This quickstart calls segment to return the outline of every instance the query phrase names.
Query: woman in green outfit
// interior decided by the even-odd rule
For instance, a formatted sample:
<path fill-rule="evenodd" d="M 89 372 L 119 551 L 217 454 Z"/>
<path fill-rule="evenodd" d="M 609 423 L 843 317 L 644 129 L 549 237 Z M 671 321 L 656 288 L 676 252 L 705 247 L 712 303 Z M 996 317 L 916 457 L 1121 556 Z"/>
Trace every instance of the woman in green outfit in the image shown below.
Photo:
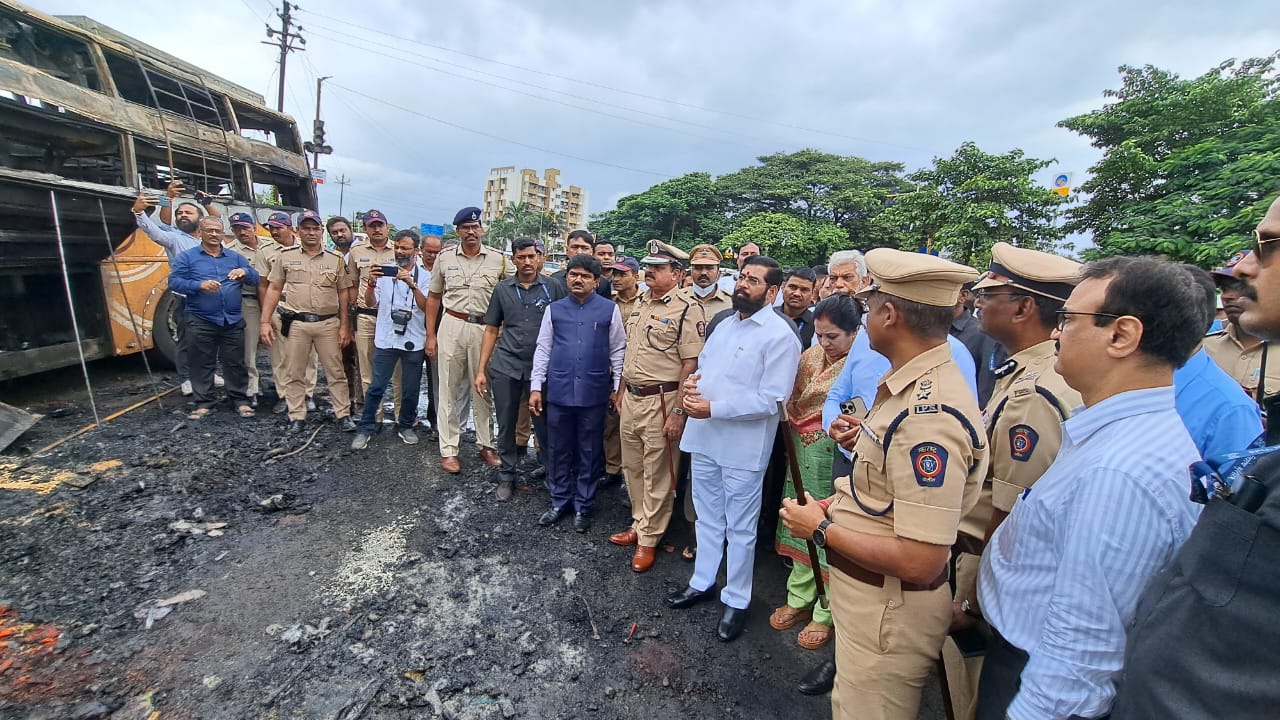
<path fill-rule="evenodd" d="M 835 294 L 821 301 L 814 310 L 815 344 L 802 354 L 792 395 L 786 406 L 788 425 L 797 452 L 801 478 L 805 491 L 814 497 L 829 497 L 833 492 L 831 474 L 832 462 L 837 446 L 822 429 L 822 409 L 829 390 L 841 372 L 854 338 L 860 327 L 861 313 L 860 304 L 845 294 Z M 832 622 L 830 610 L 816 603 L 817 589 L 805 539 L 796 539 L 779 523 L 776 542 L 776 553 L 792 560 L 793 564 L 787 584 L 788 595 L 787 604 L 776 609 L 770 617 L 770 625 L 777 630 L 787 630 L 806 620 L 811 620 L 798 634 L 797 643 L 807 649 L 819 649 L 831 640 Z M 796 498 L 788 465 L 788 478 L 784 486 L 784 497 Z M 819 548 L 818 553 L 824 580 L 828 574 L 825 553 Z"/>

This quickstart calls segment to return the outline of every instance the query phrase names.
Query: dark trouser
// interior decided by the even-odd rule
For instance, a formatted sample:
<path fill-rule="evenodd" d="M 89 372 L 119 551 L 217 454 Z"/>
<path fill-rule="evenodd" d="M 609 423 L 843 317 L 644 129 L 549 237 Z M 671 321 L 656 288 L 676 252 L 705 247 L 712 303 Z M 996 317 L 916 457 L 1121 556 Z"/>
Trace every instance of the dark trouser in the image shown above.
<path fill-rule="evenodd" d="M 543 407 L 547 417 L 546 421 L 548 445 L 546 449 L 548 486 L 550 490 L 552 507 L 572 506 L 576 512 L 588 513 L 594 501 L 604 462 L 603 445 L 604 421 L 607 404 L 587 407 L 574 407 L 547 402 Z"/>
<path fill-rule="evenodd" d="M 520 380 L 489 370 L 488 377 L 498 429 L 495 441 L 496 448 L 502 463 L 498 473 L 502 482 L 514 482 L 516 478 L 516 469 L 520 459 L 516 439 L 521 403 L 527 401 L 530 383 L 528 379 Z M 545 454 L 547 435 L 547 419 L 545 404 L 542 415 L 531 417 L 534 431 L 538 439 L 539 446 Z"/>
<path fill-rule="evenodd" d="M 355 342 L 353 342 L 342 349 L 343 368 L 346 373 L 353 414 L 357 408 L 362 402 L 367 388 L 361 387 L 361 378 Z"/>
<path fill-rule="evenodd" d="M 411 428 L 416 420 L 424 356 L 424 350 L 412 350 L 375 348 L 373 359 L 373 375 L 364 402 L 359 431 L 364 434 L 372 434 L 376 428 L 376 417 L 397 364 L 400 364 L 402 382 L 398 421 L 399 428 Z"/>
<path fill-rule="evenodd" d="M 437 429 L 437 387 L 439 383 L 437 363 L 434 359 L 428 357 L 425 361 L 426 365 L 425 375 L 428 389 L 428 403 L 425 418 L 430 424 L 433 429 Z"/>
<path fill-rule="evenodd" d="M 988 646 L 983 662 L 979 685 L 976 720 L 1004 720 L 1008 707 L 1016 695 L 1020 687 L 1020 675 L 1029 658 L 1028 654 L 1007 641 L 992 626 L 993 636 Z"/>
<path fill-rule="evenodd" d="M 188 313 L 184 324 L 186 328 L 184 342 L 187 347 L 190 375 L 195 402 L 202 407 L 212 407 L 214 403 L 213 388 L 214 373 L 221 358 L 227 395 L 234 405 L 247 404 L 248 373 L 244 361 L 244 342 L 245 324 L 243 319 L 232 325 L 215 325 Z"/>
<path fill-rule="evenodd" d="M 177 339 L 175 357 L 175 367 L 179 382 L 191 380 L 189 352 L 188 345 L 187 321 L 188 317 L 185 310 L 185 297 L 175 295 L 175 319 L 177 327 Z"/>
<path fill-rule="evenodd" d="M 784 487 L 787 483 L 787 472 L 788 460 L 786 456 L 784 439 L 782 433 L 791 431 L 789 425 L 785 423 L 780 423 L 775 434 L 771 454 L 763 476 L 761 513 L 758 523 L 758 538 L 757 547 L 772 549 L 774 545 Z"/>

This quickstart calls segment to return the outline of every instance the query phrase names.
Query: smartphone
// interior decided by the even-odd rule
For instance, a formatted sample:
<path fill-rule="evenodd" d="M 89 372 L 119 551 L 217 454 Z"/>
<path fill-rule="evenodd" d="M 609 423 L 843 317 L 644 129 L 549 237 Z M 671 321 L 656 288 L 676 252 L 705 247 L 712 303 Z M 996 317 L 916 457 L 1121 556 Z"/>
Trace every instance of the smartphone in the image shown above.
<path fill-rule="evenodd" d="M 399 272 L 399 265 L 379 265 L 382 276 L 393 278 L 397 277 Z"/>
<path fill-rule="evenodd" d="M 860 396 L 856 396 L 840 404 L 841 413 L 859 418 L 865 418 L 868 411 L 864 400 Z"/>

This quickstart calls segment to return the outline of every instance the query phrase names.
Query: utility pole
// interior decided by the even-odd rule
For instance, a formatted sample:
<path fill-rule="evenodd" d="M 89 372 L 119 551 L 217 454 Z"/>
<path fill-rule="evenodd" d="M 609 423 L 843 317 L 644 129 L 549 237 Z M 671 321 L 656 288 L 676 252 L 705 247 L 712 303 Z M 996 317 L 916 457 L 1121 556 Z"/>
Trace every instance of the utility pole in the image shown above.
<path fill-rule="evenodd" d="M 316 98 L 316 105 L 314 125 L 315 137 L 312 145 L 313 163 L 312 165 L 313 169 L 318 169 L 318 158 L 321 153 L 328 154 L 332 152 L 332 148 L 324 145 L 324 125 L 321 119 L 321 101 L 322 85 L 325 80 L 333 78 L 330 76 L 324 76 L 317 79 Z"/>
<path fill-rule="evenodd" d="M 275 29 L 268 25 L 266 29 L 268 38 L 280 38 L 274 41 L 263 41 L 262 44 L 276 47 L 280 50 L 279 67 L 279 79 L 277 111 L 283 113 L 287 57 L 288 52 L 296 50 L 304 50 L 306 41 L 301 35 L 303 29 L 299 24 L 296 31 L 290 31 L 294 20 L 291 11 L 300 9 L 298 5 L 282 0 L 282 10 L 276 13 L 282 24 L 280 29 Z M 291 41 L 298 40 L 299 46 L 294 46 Z"/>
<path fill-rule="evenodd" d="M 338 215 L 343 217 L 343 210 L 345 187 L 350 184 L 350 180 L 346 178 L 344 173 L 336 182 L 340 187 L 340 207 Z"/>

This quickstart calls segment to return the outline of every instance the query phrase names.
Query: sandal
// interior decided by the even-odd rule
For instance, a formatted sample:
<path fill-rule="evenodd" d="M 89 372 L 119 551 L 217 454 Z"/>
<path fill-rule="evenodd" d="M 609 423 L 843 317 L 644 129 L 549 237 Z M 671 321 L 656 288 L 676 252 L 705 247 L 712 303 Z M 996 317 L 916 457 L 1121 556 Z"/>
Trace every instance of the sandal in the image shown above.
<path fill-rule="evenodd" d="M 697 549 L 696 545 L 694 546 L 686 546 L 682 549 L 681 554 L 682 559 L 688 562 L 692 562 L 696 559 Z"/>
<path fill-rule="evenodd" d="M 241 405 L 236 408 L 239 417 L 247 419 L 255 417 L 256 413 L 252 407 L 248 405 Z"/>
<path fill-rule="evenodd" d="M 188 415 L 188 420 L 197 421 L 201 420 L 208 415 L 212 411 L 208 408 L 202 407 L 197 409 Z"/>
<path fill-rule="evenodd" d="M 777 630 L 782 631 L 790 629 L 800 622 L 812 618 L 812 613 L 811 609 L 805 608 L 797 608 L 793 607 L 788 604 L 774 610 L 769 619 L 770 626 Z"/>
<path fill-rule="evenodd" d="M 816 622 L 811 621 L 800 632 L 797 636 L 797 644 L 803 648 L 810 650 L 815 650 L 824 646 L 830 642 L 833 627 Z"/>

